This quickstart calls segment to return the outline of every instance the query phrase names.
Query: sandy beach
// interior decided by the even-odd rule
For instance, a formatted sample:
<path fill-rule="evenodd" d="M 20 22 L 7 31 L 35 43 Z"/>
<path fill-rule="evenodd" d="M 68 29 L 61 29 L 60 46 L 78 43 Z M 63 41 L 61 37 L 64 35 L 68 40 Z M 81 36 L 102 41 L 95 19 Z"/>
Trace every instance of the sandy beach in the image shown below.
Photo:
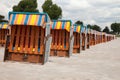
<path fill-rule="evenodd" d="M 4 51 L 1 47 L 0 50 L 0 61 L 1 59 L 0 66 L 0 80 L 120 80 L 120 38 L 117 39 L 110 42 L 100 44 L 93 46 L 89 47 L 91 48 L 84 51 L 83 51 L 79 54 L 73 54 L 70 58 L 54 57 L 50 57 L 48 62 L 44 65 L 28 63 L 16 62 L 2 62 L 3 51 Z"/>

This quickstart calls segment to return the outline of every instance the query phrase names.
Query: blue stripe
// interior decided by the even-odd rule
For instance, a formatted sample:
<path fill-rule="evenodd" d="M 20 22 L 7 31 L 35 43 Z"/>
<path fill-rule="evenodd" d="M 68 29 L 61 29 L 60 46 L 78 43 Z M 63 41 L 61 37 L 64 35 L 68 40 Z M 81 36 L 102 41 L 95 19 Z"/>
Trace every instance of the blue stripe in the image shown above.
<path fill-rule="evenodd" d="M 4 23 L 1 23 L 1 27 L 0 28 L 2 29 Z"/>
<path fill-rule="evenodd" d="M 62 21 L 62 29 L 64 29 L 65 24 L 65 20 L 63 23 Z"/>
<path fill-rule="evenodd" d="M 40 26 L 41 25 L 42 15 L 40 15 L 38 21 L 38 26 Z"/>
<path fill-rule="evenodd" d="M 2 24 L 1 23 L 0 30 L 2 28 Z"/>
<path fill-rule="evenodd" d="M 13 25 L 14 23 L 14 19 L 15 21 L 16 14 L 13 14 L 12 19 L 10 24 Z"/>
<path fill-rule="evenodd" d="M 26 15 L 25 22 L 24 20 L 24 25 L 28 25 L 27 24 L 29 18 L 29 15 Z"/>
<path fill-rule="evenodd" d="M 84 32 L 84 28 L 82 26 L 81 31 L 82 32 Z"/>
<path fill-rule="evenodd" d="M 52 30 L 53 28 L 54 30 L 56 23 L 57 22 L 53 22 Z"/>
<path fill-rule="evenodd" d="M 76 32 L 77 26 L 74 26 L 74 32 Z"/>

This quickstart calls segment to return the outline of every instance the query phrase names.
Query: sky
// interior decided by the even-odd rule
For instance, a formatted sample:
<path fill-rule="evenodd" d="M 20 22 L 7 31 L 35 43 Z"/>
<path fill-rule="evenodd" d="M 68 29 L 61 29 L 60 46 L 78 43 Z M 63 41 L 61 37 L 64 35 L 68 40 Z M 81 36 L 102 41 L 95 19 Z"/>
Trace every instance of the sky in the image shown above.
<path fill-rule="evenodd" d="M 108 26 L 110 28 L 111 23 L 116 22 L 120 22 L 120 0 L 52 0 L 54 4 L 56 4 L 61 7 L 63 12 L 62 13 L 62 19 L 68 20 L 66 19 L 72 20 L 73 23 L 79 20 L 84 22 L 85 25 L 89 24 L 93 25 L 95 24 L 99 25 L 102 29 L 106 26 Z M 20 0 L 1 0 L 0 3 L 0 14 L 4 15 L 6 20 L 7 18 L 8 20 L 8 12 L 11 11 L 13 6 L 18 4 Z M 37 0 L 38 4 L 39 13 L 40 12 L 42 12 L 42 8 L 41 7 L 45 0 Z"/>

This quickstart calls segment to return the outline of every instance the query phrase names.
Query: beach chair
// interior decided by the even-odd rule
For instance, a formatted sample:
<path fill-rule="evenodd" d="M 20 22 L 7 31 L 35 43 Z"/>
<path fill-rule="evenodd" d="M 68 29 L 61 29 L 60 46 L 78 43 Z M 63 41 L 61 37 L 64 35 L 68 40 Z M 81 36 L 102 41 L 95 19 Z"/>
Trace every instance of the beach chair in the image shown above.
<path fill-rule="evenodd" d="M 35 63 L 39 63 L 43 64 L 47 62 L 48 60 L 50 49 L 51 40 L 50 33 L 50 21 L 49 16 L 45 13 L 37 13 L 21 12 L 10 12 L 9 15 L 9 23 L 11 27 L 11 34 L 7 41 L 9 43 L 9 47 L 8 45 L 5 46 L 8 46 L 6 51 L 8 51 L 9 52 L 5 52 L 5 59 L 3 60 L 8 61 L 8 60 L 13 61 L 28 62 Z"/>
<path fill-rule="evenodd" d="M 70 57 L 70 55 L 71 55 L 73 51 L 72 52 L 73 48 L 73 40 L 74 42 L 73 34 L 73 30 L 71 26 L 72 26 L 72 22 L 69 20 L 53 20 L 51 23 L 51 27 L 50 25 L 51 31 L 52 41 L 51 46 L 51 50 L 50 55 L 53 56 L 66 57 Z"/>

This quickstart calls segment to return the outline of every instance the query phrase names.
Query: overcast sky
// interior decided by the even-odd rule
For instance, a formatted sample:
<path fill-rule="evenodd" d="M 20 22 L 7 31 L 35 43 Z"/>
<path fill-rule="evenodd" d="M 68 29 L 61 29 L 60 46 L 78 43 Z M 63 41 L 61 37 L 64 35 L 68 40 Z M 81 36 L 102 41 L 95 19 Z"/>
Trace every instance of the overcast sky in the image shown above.
<path fill-rule="evenodd" d="M 78 20 L 80 20 L 84 22 L 86 24 L 96 24 L 100 26 L 102 27 L 100 28 L 105 28 L 103 27 L 107 26 L 109 27 L 112 22 L 120 22 L 120 0 L 53 0 L 53 2 L 60 6 L 62 8 L 63 14 L 63 19 L 69 19 L 73 21 L 73 23 Z M 20 0 L 1 0 L 0 3 L 0 14 L 4 15 L 7 20 L 8 18 L 8 12 L 11 11 L 13 6 L 18 4 Z M 40 12 L 42 12 L 42 8 L 41 7 L 45 0 L 37 0 L 38 4 L 38 8 Z"/>

